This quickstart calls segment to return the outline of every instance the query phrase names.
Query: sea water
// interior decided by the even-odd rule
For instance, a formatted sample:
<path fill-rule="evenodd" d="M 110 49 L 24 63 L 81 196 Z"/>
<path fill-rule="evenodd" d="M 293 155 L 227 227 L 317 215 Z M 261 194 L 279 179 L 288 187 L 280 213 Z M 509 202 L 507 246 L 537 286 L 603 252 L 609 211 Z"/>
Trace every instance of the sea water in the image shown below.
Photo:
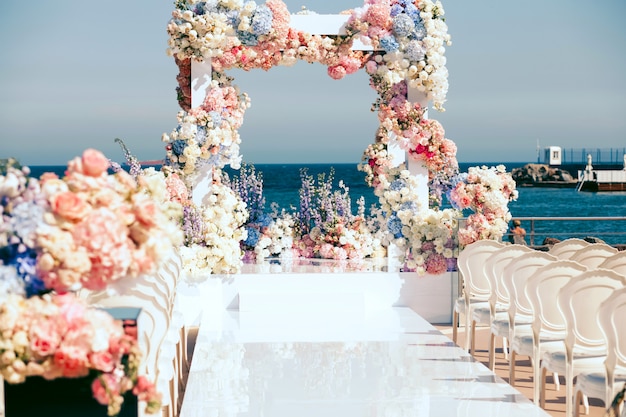
<path fill-rule="evenodd" d="M 626 192 L 610 192 L 600 193 L 578 192 L 573 188 L 518 187 L 519 198 L 508 205 L 514 218 L 615 217 L 626 217 Z M 357 164 L 343 163 L 345 164 L 254 164 L 254 169 L 262 175 L 266 210 L 270 210 L 270 203 L 275 202 L 281 208 L 288 210 L 299 207 L 299 192 L 301 185 L 301 172 L 316 179 L 319 174 L 324 174 L 328 180 L 332 169 L 335 189 L 340 179 L 348 188 L 354 210 L 358 198 L 363 196 L 366 208 L 378 203 L 373 191 L 365 182 L 365 174 L 357 169 Z M 540 245 L 546 237 L 553 237 L 561 240 L 571 237 L 597 237 L 611 244 L 626 244 L 626 220 L 602 221 L 523 220 L 522 225 L 527 231 L 527 239 L 530 244 Z M 37 176 L 49 170 L 62 176 L 65 166 L 31 166 L 32 175 Z M 500 163 L 460 163 L 460 170 L 465 173 L 470 166 L 494 166 Z M 508 172 L 525 164 L 523 163 L 504 163 Z M 238 175 L 238 171 L 226 169 L 227 173 L 232 176 Z"/>

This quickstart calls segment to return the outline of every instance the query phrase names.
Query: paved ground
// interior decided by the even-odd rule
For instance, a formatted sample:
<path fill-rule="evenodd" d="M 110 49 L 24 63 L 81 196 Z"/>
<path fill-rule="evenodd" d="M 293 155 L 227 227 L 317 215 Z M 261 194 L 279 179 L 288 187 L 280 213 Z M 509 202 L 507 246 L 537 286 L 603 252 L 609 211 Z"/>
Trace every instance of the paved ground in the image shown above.
<path fill-rule="evenodd" d="M 546 387 L 546 411 L 553 417 L 565 417 L 565 387 L 563 378 L 561 378 L 561 387 L 559 391 L 556 391 L 551 376 L 548 376 L 548 383 Z M 516 362 L 516 375 L 515 388 L 532 401 L 533 395 L 532 367 L 531 369 L 529 358 L 518 356 Z M 476 350 L 474 357 L 488 367 L 488 359 L 489 329 L 485 327 L 477 328 L 476 337 Z M 497 345 L 495 368 L 496 374 L 506 381 L 509 382 L 509 371 L 508 362 L 504 357 L 502 350 L 501 339 L 496 341 Z M 602 400 L 590 398 L 589 403 L 590 407 L 588 417 L 603 417 L 605 414 L 605 408 Z M 437 328 L 452 339 L 452 326 L 438 325 Z M 464 343 L 464 329 L 460 326 L 457 344 L 462 347 Z M 581 406 L 581 416 L 584 416 L 584 410 Z"/>

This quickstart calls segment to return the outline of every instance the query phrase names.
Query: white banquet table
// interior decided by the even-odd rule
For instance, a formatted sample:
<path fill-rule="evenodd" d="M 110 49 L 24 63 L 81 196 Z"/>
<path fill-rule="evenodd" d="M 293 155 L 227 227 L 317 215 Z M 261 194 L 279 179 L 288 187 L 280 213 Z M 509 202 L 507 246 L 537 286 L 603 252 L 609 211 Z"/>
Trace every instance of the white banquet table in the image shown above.
<path fill-rule="evenodd" d="M 259 312 L 225 311 L 217 318 L 214 310 L 202 316 L 181 410 L 180 417 L 221 416 L 286 417 L 447 416 L 528 416 L 550 416 L 492 372 L 409 308 L 390 308 L 382 311 L 339 312 Z"/>

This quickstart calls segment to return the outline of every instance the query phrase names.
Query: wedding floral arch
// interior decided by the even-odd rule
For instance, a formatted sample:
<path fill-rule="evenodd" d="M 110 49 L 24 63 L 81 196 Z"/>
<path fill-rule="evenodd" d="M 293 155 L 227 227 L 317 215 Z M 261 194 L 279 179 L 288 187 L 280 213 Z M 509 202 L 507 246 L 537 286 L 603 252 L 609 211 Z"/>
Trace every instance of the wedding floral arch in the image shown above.
<path fill-rule="evenodd" d="M 454 181 L 458 173 L 455 143 L 447 139 L 440 123 L 428 117 L 426 104 L 431 101 L 435 110 L 443 111 L 448 87 L 445 47 L 451 44 L 441 2 L 430 0 L 367 0 L 363 6 L 335 15 L 318 15 L 307 10 L 291 16 L 282 0 L 269 0 L 264 4 L 242 0 L 177 0 L 167 30 L 169 37 L 169 54 L 173 56 L 179 68 L 177 93 L 181 110 L 178 115 L 178 126 L 162 139 L 166 144 L 166 165 L 179 172 L 193 191 L 204 178 L 214 182 L 208 172 L 229 165 L 237 169 L 241 164 L 239 129 L 250 100 L 247 94 L 240 92 L 226 72 L 234 68 L 246 70 L 261 69 L 268 70 L 277 65 L 291 66 L 300 60 L 325 64 L 329 76 L 338 80 L 363 68 L 370 77 L 370 86 L 379 94 L 371 110 L 377 111 L 380 124 L 373 143 L 365 151 L 359 168 L 366 173 L 366 180 L 380 199 L 387 218 L 390 240 L 401 249 L 401 257 L 419 271 L 444 272 L 445 258 L 454 258 L 457 253 L 453 233 L 460 212 L 456 209 L 438 209 L 442 193 L 456 187 L 464 179 Z M 502 237 L 502 223 L 506 224 L 508 213 L 506 204 L 514 195 L 514 188 L 499 168 L 497 180 L 479 191 L 503 194 L 504 208 L 499 206 L 471 224 L 488 230 L 471 235 L 478 238 Z M 429 207 L 428 191 L 422 192 L 429 182 L 433 209 Z M 196 200 L 198 205 L 208 191 L 203 188 Z M 477 208 L 466 201 L 457 208 Z"/>

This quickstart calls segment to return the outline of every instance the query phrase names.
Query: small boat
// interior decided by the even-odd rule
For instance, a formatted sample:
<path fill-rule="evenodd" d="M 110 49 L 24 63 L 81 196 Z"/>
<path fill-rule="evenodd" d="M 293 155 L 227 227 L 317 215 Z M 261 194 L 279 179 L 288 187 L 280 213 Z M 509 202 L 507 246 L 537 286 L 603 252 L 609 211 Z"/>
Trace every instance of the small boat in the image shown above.
<path fill-rule="evenodd" d="M 624 157 L 624 168 L 620 170 L 598 170 L 593 168 L 591 155 L 588 155 L 587 160 L 587 165 L 584 170 L 579 170 L 578 177 L 577 191 L 599 192 L 626 191 L 626 154 Z"/>

